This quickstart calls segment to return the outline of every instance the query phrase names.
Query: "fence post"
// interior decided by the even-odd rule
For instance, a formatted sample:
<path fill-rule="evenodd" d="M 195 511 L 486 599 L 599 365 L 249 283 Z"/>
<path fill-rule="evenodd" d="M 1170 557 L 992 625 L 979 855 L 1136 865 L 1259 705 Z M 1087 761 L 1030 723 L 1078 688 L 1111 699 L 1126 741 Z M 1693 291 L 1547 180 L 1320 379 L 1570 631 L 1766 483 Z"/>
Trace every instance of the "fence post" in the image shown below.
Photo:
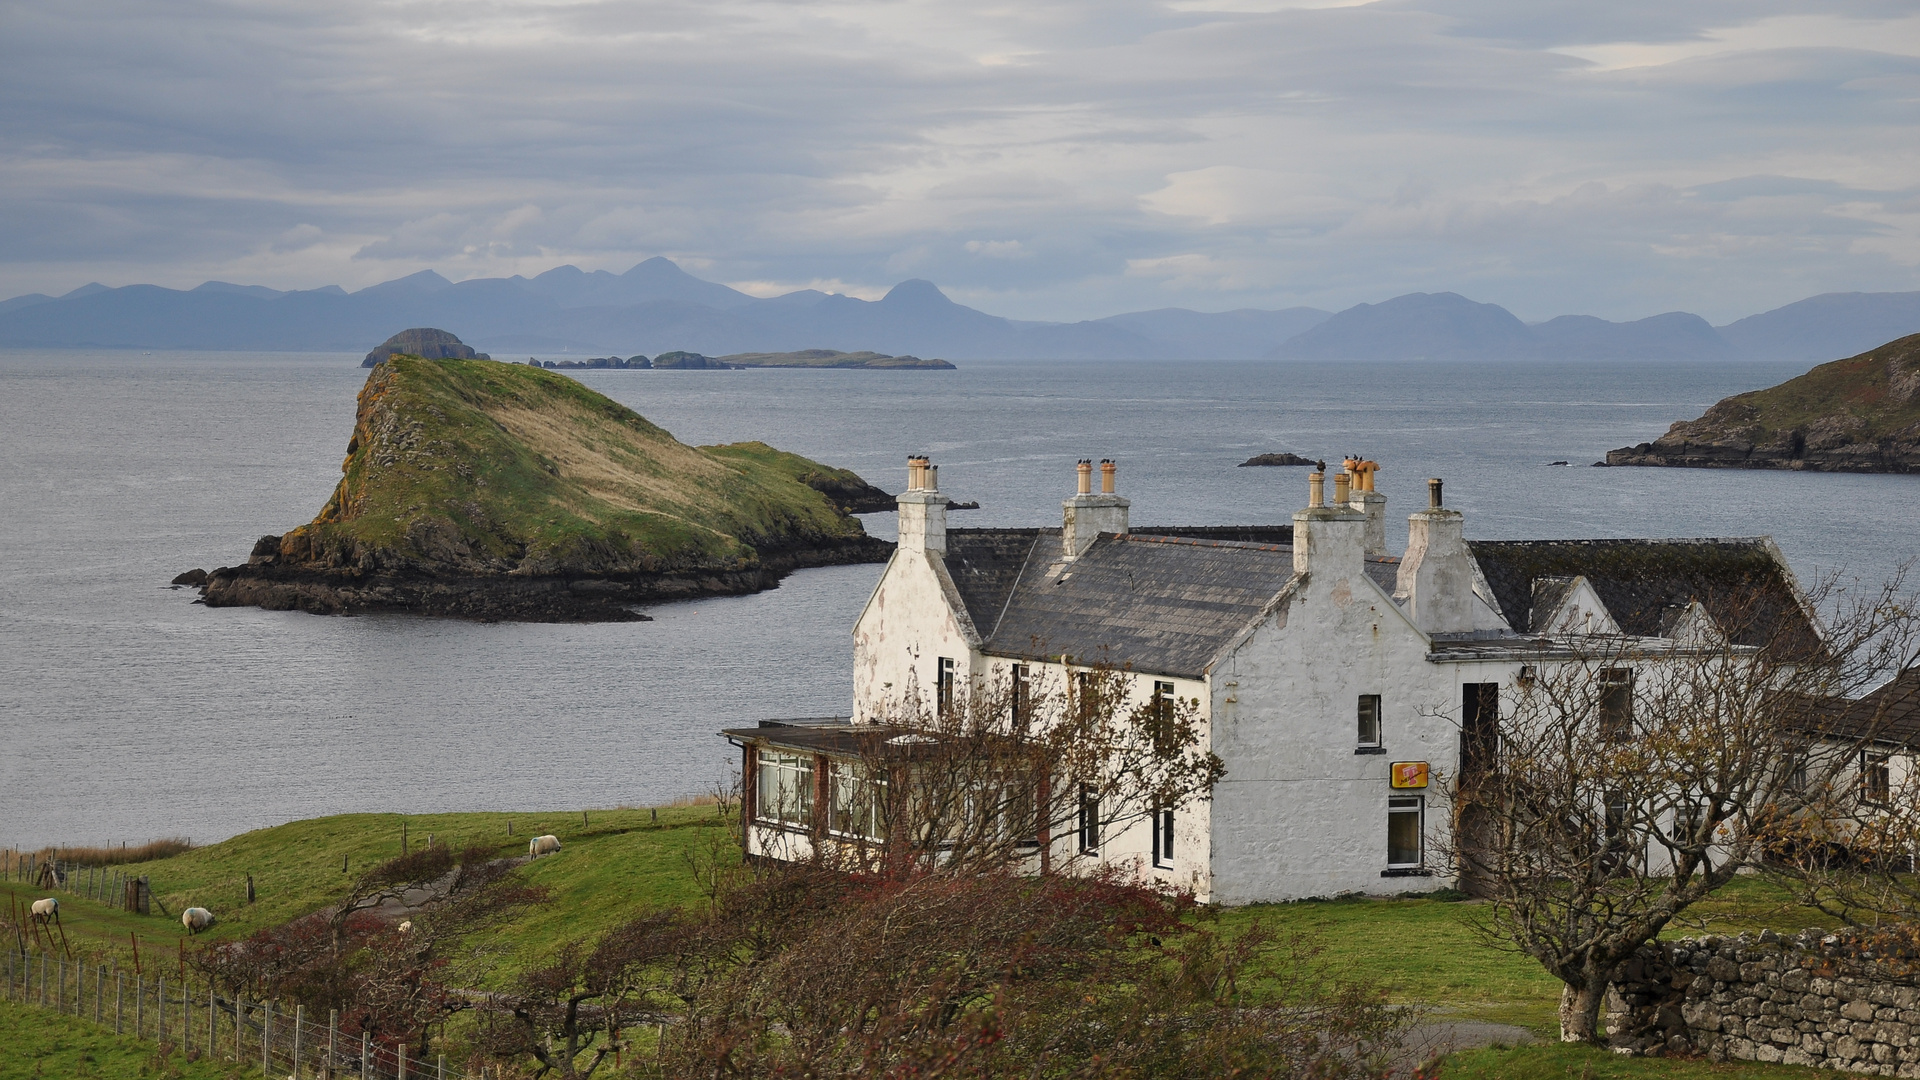
<path fill-rule="evenodd" d="M 106 978 L 106 966 L 102 964 L 97 966 L 95 1012 L 94 1019 L 96 1024 L 102 1023 L 104 1012 L 104 994 Z"/>
<path fill-rule="evenodd" d="M 360 1060 L 360 1080 L 368 1080 L 371 1049 L 370 1032 L 363 1028 L 362 1034 Z"/>
<path fill-rule="evenodd" d="M 53 997 L 53 1011 L 66 1012 L 65 993 L 65 984 L 66 970 L 64 958 L 55 957 L 55 985 Z"/>
<path fill-rule="evenodd" d="M 116 1036 L 124 1034 L 123 1021 L 124 973 L 116 970 L 115 975 L 115 1010 L 114 1027 Z"/>
<path fill-rule="evenodd" d="M 404 1042 L 396 1042 L 397 1074 L 398 1080 L 408 1080 L 408 1070 L 407 1047 Z"/>
<path fill-rule="evenodd" d="M 262 1045 L 263 1075 L 270 1076 L 272 1071 L 271 1058 L 272 1028 L 274 1005 L 272 999 L 264 1003 Z"/>
<path fill-rule="evenodd" d="M 135 1038 L 144 1038 L 144 979 L 142 974 L 137 974 L 135 991 Z"/>
<path fill-rule="evenodd" d="M 183 1052 L 191 1055 L 193 1028 L 191 1014 L 191 989 L 190 984 L 183 980 L 181 984 L 182 1006 L 180 1017 L 180 1027 Z"/>
<path fill-rule="evenodd" d="M 243 998 L 237 990 L 233 999 L 234 1011 L 233 1015 L 234 1025 L 234 1060 L 236 1067 L 240 1067 L 244 1061 L 242 1036 L 243 1030 Z"/>
<path fill-rule="evenodd" d="M 444 1053 L 438 1056 L 437 1080 L 446 1080 L 446 1061 Z"/>
<path fill-rule="evenodd" d="M 338 1009 L 330 1010 L 326 1063 L 322 1073 L 323 1080 L 332 1080 L 333 1072 L 336 1062 L 338 1027 Z"/>
<path fill-rule="evenodd" d="M 297 1004 L 294 1025 L 293 1048 L 293 1064 L 292 1075 L 295 1080 L 303 1080 L 304 1018 L 304 1004 Z"/>
<path fill-rule="evenodd" d="M 217 1022 L 218 1012 L 216 991 L 211 978 L 209 984 L 208 1013 L 207 1051 L 209 1058 L 217 1052 Z"/>
<path fill-rule="evenodd" d="M 157 977 L 156 984 L 156 1041 L 162 1044 L 166 1043 L 166 1030 L 165 1026 L 167 1006 L 167 998 L 164 977 Z"/>

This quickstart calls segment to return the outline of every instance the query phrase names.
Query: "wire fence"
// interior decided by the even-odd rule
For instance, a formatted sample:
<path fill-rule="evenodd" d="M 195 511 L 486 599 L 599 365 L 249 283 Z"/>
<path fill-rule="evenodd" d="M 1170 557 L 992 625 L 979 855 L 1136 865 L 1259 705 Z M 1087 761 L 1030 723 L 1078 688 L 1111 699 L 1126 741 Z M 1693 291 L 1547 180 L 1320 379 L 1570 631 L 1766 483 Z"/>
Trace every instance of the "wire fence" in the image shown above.
<path fill-rule="evenodd" d="M 404 1041 L 376 1041 L 370 1032 L 343 1032 L 337 1012 L 316 1023 L 301 1006 L 289 1012 L 274 1001 L 248 1001 L 243 997 L 222 997 L 211 984 L 122 971 L 105 965 L 43 952 L 7 950 L 3 972 L 6 1001 L 82 1018 L 122 1034 L 157 1043 L 163 1053 L 178 1052 L 191 1059 L 206 1057 L 261 1067 L 263 1077 L 327 1080 L 485 1080 L 481 1077 L 450 1072 L 444 1054 L 427 1061 L 414 1056 Z"/>
<path fill-rule="evenodd" d="M 123 910 L 149 914 L 155 902 L 150 878 L 111 866 L 86 865 L 33 854 L 8 853 L 11 857 L 0 859 L 0 881 L 23 884 L 44 891 L 62 891 Z M 170 914 L 161 904 L 162 914 Z"/>

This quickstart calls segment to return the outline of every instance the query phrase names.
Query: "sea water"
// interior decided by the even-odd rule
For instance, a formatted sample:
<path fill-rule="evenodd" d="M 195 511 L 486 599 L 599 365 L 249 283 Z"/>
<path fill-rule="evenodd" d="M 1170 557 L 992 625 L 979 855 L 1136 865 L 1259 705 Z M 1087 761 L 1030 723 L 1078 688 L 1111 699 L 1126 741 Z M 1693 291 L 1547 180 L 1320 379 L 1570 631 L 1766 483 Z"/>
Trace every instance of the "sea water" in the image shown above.
<path fill-rule="evenodd" d="M 799 572 L 768 593 L 654 606 L 650 622 L 595 625 L 479 624 L 399 616 L 331 617 L 196 605 L 194 591 L 167 587 L 177 572 L 243 562 L 255 538 L 309 521 L 336 483 L 364 373 L 353 356 L 0 351 L 0 845 L 111 842 L 180 834 L 201 842 L 292 819 L 345 811 L 541 810 L 656 803 L 728 785 L 739 753 L 714 733 L 766 717 L 844 714 L 850 706 L 851 625 L 880 573 L 877 564 Z M 1610 448 L 1648 440 L 1728 394 L 1778 383 L 1807 365 L 1740 363 L 1481 363 L 1075 362 L 964 362 L 957 371 L 581 371 L 575 376 L 693 443 L 758 440 L 856 471 L 889 491 L 900 488 L 908 453 L 930 452 L 949 496 L 982 505 L 950 516 L 953 527 L 1056 525 L 1079 458 L 1115 458 L 1135 524 L 1283 523 L 1306 501 L 1305 469 L 1235 467 L 1259 451 L 1374 458 L 1396 548 L 1434 475 L 1476 539 L 1772 535 L 1803 579 L 1834 572 L 1878 583 L 1919 552 L 1920 477 L 1589 467 Z M 867 515 L 869 531 L 892 538 L 891 515 Z"/>

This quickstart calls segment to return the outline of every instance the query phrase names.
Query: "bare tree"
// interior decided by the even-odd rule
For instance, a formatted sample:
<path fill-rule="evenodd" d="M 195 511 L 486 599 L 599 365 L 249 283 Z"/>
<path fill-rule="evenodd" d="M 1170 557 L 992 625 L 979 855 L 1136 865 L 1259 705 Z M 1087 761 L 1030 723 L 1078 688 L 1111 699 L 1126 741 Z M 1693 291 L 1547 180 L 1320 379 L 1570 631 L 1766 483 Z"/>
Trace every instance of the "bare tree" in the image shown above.
<path fill-rule="evenodd" d="M 1807 602 L 1831 613 L 1822 632 L 1764 595 L 1718 597 L 1719 618 L 1673 640 L 1580 634 L 1539 641 L 1521 679 L 1504 696 L 1515 704 L 1493 739 L 1465 740 L 1461 768 L 1446 784 L 1454 819 L 1449 852 L 1464 881 L 1489 900 L 1482 927 L 1488 937 L 1532 956 L 1565 984 L 1559 1013 L 1563 1040 L 1602 1042 L 1598 1013 L 1617 966 L 1701 899 L 1823 825 L 1834 801 L 1822 794 L 1852 787 L 1847 773 L 1876 732 L 1838 723 L 1836 701 L 1850 699 L 1912 658 L 1917 613 L 1898 580 L 1863 598 L 1829 594 L 1830 580 Z"/>
<path fill-rule="evenodd" d="M 944 706 L 931 705 L 909 689 L 860 743 L 858 755 L 832 764 L 818 857 L 845 866 L 918 873 L 936 866 L 992 872 L 1012 866 L 1046 873 L 1100 849 L 1104 840 L 1158 810 L 1171 810 L 1205 799 L 1226 770 L 1207 748 L 1198 700 L 1139 693 L 1140 680 L 1123 665 L 1088 664 L 1051 683 L 1008 675 L 970 690 L 958 687 Z"/>

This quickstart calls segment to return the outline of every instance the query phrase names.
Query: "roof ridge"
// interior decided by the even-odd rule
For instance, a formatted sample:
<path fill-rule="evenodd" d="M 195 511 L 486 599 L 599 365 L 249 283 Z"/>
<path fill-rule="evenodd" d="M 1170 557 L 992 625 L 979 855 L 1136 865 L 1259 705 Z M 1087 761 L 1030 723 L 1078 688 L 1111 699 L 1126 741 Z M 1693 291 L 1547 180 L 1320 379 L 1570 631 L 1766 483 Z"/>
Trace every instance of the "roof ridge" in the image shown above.
<path fill-rule="evenodd" d="M 1144 534 L 1131 532 L 1126 534 L 1110 534 L 1117 542 L 1136 542 L 1273 551 L 1292 551 L 1291 545 L 1285 545 L 1245 541 L 1234 541 L 1161 534 Z"/>

